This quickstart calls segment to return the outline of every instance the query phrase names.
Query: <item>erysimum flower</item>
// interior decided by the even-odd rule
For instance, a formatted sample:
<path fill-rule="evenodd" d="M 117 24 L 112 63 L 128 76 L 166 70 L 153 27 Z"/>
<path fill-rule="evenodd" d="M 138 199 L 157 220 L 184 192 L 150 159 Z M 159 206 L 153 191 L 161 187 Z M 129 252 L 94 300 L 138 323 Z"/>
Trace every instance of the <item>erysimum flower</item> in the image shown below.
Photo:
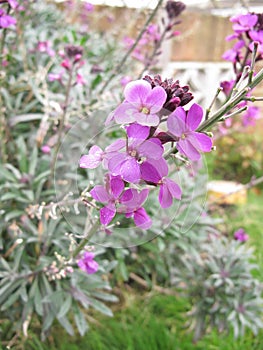
<path fill-rule="evenodd" d="M 161 87 L 156 87 L 152 89 L 151 85 L 147 82 L 143 80 L 136 80 L 138 81 L 133 81 L 127 84 L 124 90 L 125 101 L 114 111 L 113 116 L 117 124 L 127 124 L 131 123 L 136 122 L 141 125 L 152 126 L 156 126 L 159 124 L 160 120 L 158 113 L 162 108 L 166 100 L 167 96 L 165 90 Z"/>
<path fill-rule="evenodd" d="M 5 11 L 4 10 L 0 8 L 0 28 L 7 28 L 11 26 L 16 24 L 16 19 L 14 17 L 7 15 Z"/>
<path fill-rule="evenodd" d="M 90 192 L 91 196 L 96 200 L 106 205 L 100 209 L 100 221 L 103 225 L 107 225 L 111 222 L 114 217 L 116 213 L 116 205 L 120 202 L 120 197 L 124 189 L 124 183 L 120 176 L 112 176 L 107 173 L 106 180 L 106 186 L 98 185 L 93 188 Z"/>
<path fill-rule="evenodd" d="M 159 197 L 159 201 L 162 208 L 167 208 L 171 206 L 173 202 L 173 198 L 181 199 L 182 192 L 179 186 L 171 179 L 167 178 L 168 172 L 168 166 L 165 160 L 163 158 L 159 160 L 151 160 L 146 162 L 142 164 L 141 170 L 142 174 L 142 178 L 148 183 L 160 186 Z"/>
<path fill-rule="evenodd" d="M 148 229 L 152 226 L 152 222 L 146 211 L 142 206 L 143 204 L 146 200 L 148 196 L 149 191 L 148 189 L 144 189 L 140 192 L 134 189 L 128 189 L 123 195 L 121 201 L 122 205 L 119 210 L 120 212 L 124 212 L 126 217 L 128 218 L 133 217 L 135 225 L 143 229 Z"/>
<path fill-rule="evenodd" d="M 139 183 L 141 179 L 141 164 L 148 159 L 160 159 L 162 156 L 164 150 L 160 140 L 156 138 L 146 139 L 149 135 L 150 131 L 149 127 L 136 124 L 132 124 L 127 127 L 127 137 L 128 135 L 127 146 L 125 152 L 116 152 L 114 156 L 109 160 L 108 167 L 110 171 L 113 175 L 119 175 L 126 181 L 132 183 Z"/>
<path fill-rule="evenodd" d="M 81 259 L 77 260 L 79 261 L 77 262 L 80 269 L 89 274 L 93 274 L 96 273 L 99 267 L 98 263 L 94 260 L 95 254 L 91 252 L 89 252 L 85 251 Z"/>
<path fill-rule="evenodd" d="M 174 136 L 177 141 L 177 147 L 178 151 L 189 158 L 189 159 L 195 161 L 201 158 L 200 152 L 207 152 L 211 151 L 212 143 L 211 138 L 204 134 L 195 131 L 198 127 L 202 120 L 203 112 L 202 108 L 197 104 L 193 104 L 187 113 L 182 107 L 178 107 L 168 118 L 167 123 L 169 133 Z"/>
<path fill-rule="evenodd" d="M 234 238 L 239 241 L 242 242 L 243 242 L 247 241 L 249 237 L 247 233 L 246 233 L 244 229 L 241 228 L 239 229 L 238 230 L 234 232 Z"/>

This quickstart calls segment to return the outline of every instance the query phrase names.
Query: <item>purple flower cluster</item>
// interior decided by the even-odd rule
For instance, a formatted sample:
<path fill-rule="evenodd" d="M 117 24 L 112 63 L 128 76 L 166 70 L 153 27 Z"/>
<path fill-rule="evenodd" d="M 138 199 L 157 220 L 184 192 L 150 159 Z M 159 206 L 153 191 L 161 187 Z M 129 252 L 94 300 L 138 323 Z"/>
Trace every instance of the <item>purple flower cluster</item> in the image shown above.
<path fill-rule="evenodd" d="M 57 73 L 53 72 L 49 73 L 48 78 L 50 82 L 57 81 L 62 85 L 64 85 L 64 77 L 69 74 L 73 76 L 74 73 L 75 82 L 73 79 L 73 85 L 85 85 L 86 82 L 83 76 L 79 70 L 85 63 L 82 58 L 83 54 L 83 49 L 81 46 L 73 45 L 66 45 L 64 50 L 58 53 L 62 60 L 60 64 L 62 70 Z M 54 55 L 48 43 L 49 42 L 38 42 L 38 51 L 47 53 L 50 56 Z"/>
<path fill-rule="evenodd" d="M 233 24 L 233 29 L 234 33 L 226 37 L 227 41 L 237 40 L 233 47 L 225 52 L 222 57 L 226 60 L 232 62 L 236 77 L 237 78 L 229 81 L 224 81 L 220 84 L 226 96 L 229 98 L 235 86 L 239 81 L 242 75 L 244 66 L 251 66 L 252 57 L 252 53 L 254 50 L 254 44 L 257 43 L 257 51 L 255 61 L 263 60 L 263 14 L 248 13 L 233 16 L 230 20 Z M 242 122 L 243 126 L 255 125 L 255 121 L 260 117 L 260 112 L 259 108 L 251 105 L 248 98 L 248 101 L 243 101 L 236 107 L 241 108 L 247 105 L 247 109 L 242 118 Z M 222 131 L 226 128 L 232 125 L 231 120 L 230 122 L 226 122 L 224 127 L 221 127 Z M 251 96 L 251 90 L 247 95 L 247 97 Z"/>
<path fill-rule="evenodd" d="M 166 145 L 176 145 L 176 151 L 191 160 L 198 160 L 201 156 L 200 152 L 210 152 L 212 145 L 211 138 L 204 134 L 196 131 L 203 118 L 203 109 L 195 103 L 186 111 L 180 104 L 180 98 L 177 99 L 177 109 L 174 105 L 173 112 L 165 110 L 164 106 L 176 97 L 171 93 L 169 97 L 166 91 L 171 91 L 173 80 L 166 81 L 167 85 L 165 89 L 162 85 L 154 86 L 148 81 L 143 79 L 129 82 L 124 89 L 125 100 L 107 117 L 106 124 L 114 122 L 120 125 L 125 132 L 125 138 L 116 140 L 103 151 L 99 146 L 95 145 L 91 147 L 88 154 L 81 157 L 79 164 L 81 168 L 96 169 L 101 163 L 107 171 L 105 178 L 105 186 L 97 185 L 89 192 L 94 199 L 104 205 L 100 210 L 100 220 L 103 225 L 108 225 L 117 213 L 124 215 L 128 218 L 133 217 L 135 225 L 143 229 L 148 229 L 151 225 L 151 220 L 143 206 L 151 189 L 159 188 L 159 203 L 162 208 L 167 208 L 171 206 L 174 199 L 180 200 L 182 195 L 179 185 L 169 177 L 169 165 L 164 154 Z M 177 82 L 175 91 L 181 90 Z M 189 94 L 187 88 L 185 93 Z"/>
<path fill-rule="evenodd" d="M 242 14 L 234 16 L 229 21 L 233 22 L 233 26 L 234 34 L 230 35 L 226 38 L 227 41 L 238 40 L 233 47 L 225 52 L 222 57 L 227 60 L 236 64 L 238 63 L 242 63 L 245 56 L 244 53 L 246 50 L 253 51 L 254 46 L 254 42 L 258 42 L 258 55 L 257 60 L 262 59 L 263 57 L 263 29 L 262 14 L 249 13 L 247 14 Z M 244 64 L 250 64 L 249 60 Z"/>
<path fill-rule="evenodd" d="M 91 252 L 85 251 L 83 255 L 78 261 L 77 263 L 78 263 L 79 268 L 88 274 L 93 274 L 97 272 L 99 267 L 98 263 L 94 260 L 95 254 Z"/>
<path fill-rule="evenodd" d="M 160 26 L 154 23 L 149 24 L 133 51 L 131 55 L 133 58 L 141 62 L 146 66 L 148 66 L 157 62 L 158 57 L 161 53 L 160 45 L 163 40 L 168 40 L 180 34 L 179 31 L 174 30 L 174 26 L 181 22 L 175 19 L 183 12 L 186 7 L 181 1 L 168 1 L 165 8 L 166 12 L 166 18 L 162 18 L 163 29 Z M 126 49 L 130 49 L 133 45 L 136 40 L 126 35 L 123 39 L 123 43 Z M 148 54 L 151 52 L 151 48 L 153 48 L 154 56 Z"/>
<path fill-rule="evenodd" d="M 243 228 L 242 228 L 238 229 L 238 230 L 234 232 L 234 239 L 240 241 L 240 242 L 244 242 L 248 240 L 249 236 L 248 235 Z"/>

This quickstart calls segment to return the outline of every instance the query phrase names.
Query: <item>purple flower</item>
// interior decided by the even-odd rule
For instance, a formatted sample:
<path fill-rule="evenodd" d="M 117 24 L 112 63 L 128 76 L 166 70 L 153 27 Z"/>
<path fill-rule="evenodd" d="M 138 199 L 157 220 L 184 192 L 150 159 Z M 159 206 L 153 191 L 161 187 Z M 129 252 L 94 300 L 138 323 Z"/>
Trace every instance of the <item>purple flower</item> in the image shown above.
<path fill-rule="evenodd" d="M 135 189 L 127 189 L 122 196 L 121 201 L 122 206 L 119 208 L 119 212 L 125 213 L 125 216 L 128 218 L 133 217 L 135 225 L 143 229 L 149 229 L 152 224 L 152 222 L 146 211 L 142 206 L 143 204 L 146 200 L 148 196 L 149 191 L 148 189 L 144 189 L 140 192 L 139 192 Z"/>
<path fill-rule="evenodd" d="M 258 20 L 258 16 L 257 15 L 248 13 L 248 14 L 241 15 L 235 16 L 231 18 L 231 21 L 234 22 L 233 29 L 237 34 L 242 33 L 251 29 L 255 26 Z"/>
<path fill-rule="evenodd" d="M 241 53 L 241 49 L 245 46 L 245 42 L 242 40 L 240 40 L 234 45 L 232 49 L 227 50 L 222 56 L 222 58 L 228 61 L 232 62 L 236 62 L 238 57 L 239 57 Z"/>
<path fill-rule="evenodd" d="M 93 274 L 97 272 L 99 267 L 98 263 L 95 261 L 94 260 L 95 254 L 91 252 L 84 252 L 84 253 L 81 259 L 77 260 L 79 261 L 77 262 L 80 269 L 89 274 Z"/>
<path fill-rule="evenodd" d="M 235 84 L 235 80 L 231 80 L 229 81 L 225 81 L 221 82 L 221 84 L 220 85 L 223 90 L 223 91 L 227 97 L 228 96 L 229 96 Z"/>
<path fill-rule="evenodd" d="M 108 166 L 109 171 L 114 175 L 119 175 L 126 181 L 132 183 L 139 183 L 141 179 L 141 166 L 146 160 L 153 159 L 160 159 L 162 156 L 164 150 L 160 140 L 156 138 L 147 139 L 149 135 L 150 131 L 149 127 L 136 124 L 131 124 L 127 129 L 127 137 L 128 135 L 127 146 L 125 152 L 117 152 L 109 159 Z"/>
<path fill-rule="evenodd" d="M 9 5 L 14 9 L 18 7 L 19 5 L 19 3 L 15 0 L 8 0 Z"/>
<path fill-rule="evenodd" d="M 46 41 L 39 41 L 37 44 L 37 51 L 38 51 L 42 53 L 46 53 L 51 57 L 55 56 L 55 51 L 51 49 L 51 45 L 50 42 Z"/>
<path fill-rule="evenodd" d="M 124 90 L 125 101 L 115 110 L 114 114 L 114 118 L 117 124 L 127 124 L 135 122 L 142 125 L 151 126 L 157 126 L 161 120 L 157 114 L 162 108 L 166 100 L 167 96 L 165 90 L 161 87 L 156 87 L 152 89 L 151 85 L 147 82 L 143 80 L 136 80 L 138 81 L 133 81 L 127 84 Z"/>
<path fill-rule="evenodd" d="M 249 126 L 253 126 L 255 125 L 255 121 L 260 118 L 261 115 L 259 107 L 253 106 L 249 106 L 247 110 L 243 115 L 242 120 L 242 122 L 245 127 Z"/>
<path fill-rule="evenodd" d="M 174 136 L 177 141 L 177 148 L 179 152 L 186 156 L 190 159 L 194 161 L 200 159 L 200 152 L 207 152 L 211 151 L 212 143 L 211 138 L 204 134 L 195 131 L 201 122 L 202 121 L 203 111 L 201 107 L 197 104 L 193 104 L 187 113 L 182 107 L 178 107 L 168 118 L 167 123 L 169 133 Z"/>
<path fill-rule="evenodd" d="M 179 186 L 171 179 L 167 178 L 168 172 L 168 166 L 165 160 L 162 158 L 158 160 L 151 160 L 146 162 L 142 164 L 141 169 L 142 177 L 147 183 L 160 186 L 159 197 L 159 201 L 162 208 L 167 208 L 171 206 L 173 202 L 173 198 L 180 200 L 182 192 Z"/>
<path fill-rule="evenodd" d="M 79 166 L 82 168 L 87 168 L 92 169 L 97 168 L 104 160 L 104 164 L 106 168 L 107 167 L 107 163 L 110 158 L 115 155 L 116 155 L 116 152 L 125 147 L 125 140 L 121 139 L 118 139 L 109 146 L 103 151 L 99 146 L 95 145 L 90 148 L 88 155 L 84 155 L 80 158 L 79 162 Z"/>
<path fill-rule="evenodd" d="M 62 82 L 63 76 L 65 72 L 64 70 L 59 73 L 52 73 L 52 72 L 48 74 L 48 79 L 50 82 L 59 81 L 62 85 Z"/>
<path fill-rule="evenodd" d="M 101 185 L 95 186 L 90 192 L 91 196 L 96 200 L 107 205 L 100 209 L 100 220 L 103 225 L 107 225 L 111 222 L 115 215 L 117 210 L 116 209 L 117 204 L 120 202 L 120 197 L 124 189 L 124 183 L 120 176 L 112 176 L 107 173 L 106 179 L 106 183 L 105 187 Z"/>
<path fill-rule="evenodd" d="M 94 5 L 90 3 L 85 1 L 84 4 L 84 9 L 88 12 L 92 12 L 94 9 Z"/>
<path fill-rule="evenodd" d="M 16 19 L 11 16 L 7 15 L 5 11 L 4 10 L 0 8 L 0 28 L 7 28 L 11 26 L 16 24 Z"/>
<path fill-rule="evenodd" d="M 249 237 L 247 233 L 246 233 L 244 229 L 241 228 L 239 229 L 238 230 L 234 232 L 234 238 L 239 241 L 242 242 L 243 242 L 247 241 Z"/>

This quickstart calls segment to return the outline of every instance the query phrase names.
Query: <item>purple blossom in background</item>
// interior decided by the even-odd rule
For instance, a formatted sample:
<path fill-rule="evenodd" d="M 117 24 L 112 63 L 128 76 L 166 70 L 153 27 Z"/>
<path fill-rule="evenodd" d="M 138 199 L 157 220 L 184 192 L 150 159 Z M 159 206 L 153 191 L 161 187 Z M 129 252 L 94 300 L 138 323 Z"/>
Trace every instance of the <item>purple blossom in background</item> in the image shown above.
<path fill-rule="evenodd" d="M 224 81 L 220 83 L 220 87 L 222 88 L 224 93 L 225 93 L 226 96 L 229 96 L 235 84 L 235 80 L 231 80 L 229 81 Z"/>
<path fill-rule="evenodd" d="M 17 22 L 15 18 L 6 14 L 6 12 L 2 9 L 0 7 L 0 28 L 7 28 L 16 24 Z"/>
<path fill-rule="evenodd" d="M 93 12 L 94 10 L 94 5 L 88 2 L 84 2 L 84 9 L 88 12 Z"/>
<path fill-rule="evenodd" d="M 212 145 L 211 138 L 204 134 L 203 133 L 195 132 L 202 120 L 203 115 L 203 111 L 201 107 L 197 104 L 193 104 L 187 113 L 182 107 L 178 107 L 168 118 L 167 123 L 169 133 L 178 141 L 176 146 L 179 152 L 186 156 L 193 161 L 198 160 L 201 158 L 200 152 L 207 152 L 211 151 Z"/>
<path fill-rule="evenodd" d="M 243 228 L 242 228 L 238 229 L 238 230 L 234 232 L 234 238 L 239 241 L 242 242 L 243 242 L 247 241 L 249 237 L 248 235 Z"/>
<path fill-rule="evenodd" d="M 135 225 L 140 228 L 143 229 L 148 229 L 152 226 L 152 222 L 146 211 L 142 206 L 143 204 L 146 200 L 148 196 L 149 191 L 148 189 L 144 189 L 140 192 L 132 188 L 125 191 L 122 197 L 121 202 L 122 206 L 119 208 L 119 212 L 125 213 L 125 216 L 128 218 L 133 217 Z"/>
<path fill-rule="evenodd" d="M 97 272 L 99 267 L 98 263 L 94 260 L 95 254 L 91 252 L 89 252 L 85 251 L 81 259 L 79 259 L 77 263 L 78 263 L 79 268 L 88 274 L 93 274 Z"/>
<path fill-rule="evenodd" d="M 14 9 L 18 7 L 19 5 L 19 3 L 15 0 L 7 0 L 10 6 Z"/>
<path fill-rule="evenodd" d="M 247 14 L 234 16 L 229 20 L 234 23 L 233 28 L 234 31 L 239 34 L 247 31 L 253 28 L 256 24 L 258 20 L 258 16 L 254 14 L 249 14 L 251 13 Z"/>
<path fill-rule="evenodd" d="M 141 179 L 141 166 L 146 160 L 153 159 L 160 159 L 162 156 L 164 150 L 160 140 L 156 138 L 147 139 L 149 135 L 150 131 L 149 127 L 136 124 L 131 124 L 127 129 L 127 138 L 128 136 L 127 147 L 125 152 L 119 152 L 113 153 L 109 161 L 108 166 L 109 171 L 114 175 L 119 175 L 126 181 L 132 183 L 139 183 Z"/>
<path fill-rule="evenodd" d="M 247 127 L 248 126 L 255 126 L 255 121 L 261 117 L 261 113 L 259 107 L 253 106 L 249 106 L 246 112 L 243 114 L 242 119 L 243 126 Z"/>
<path fill-rule="evenodd" d="M 50 57 L 54 57 L 55 56 L 55 52 L 51 47 L 51 46 L 50 42 L 46 41 L 39 41 L 37 44 L 37 51 L 38 51 L 42 53 L 47 53 Z"/>
<path fill-rule="evenodd" d="M 125 87 L 128 83 L 132 81 L 132 78 L 129 76 L 125 76 L 121 78 L 120 83 L 122 87 Z"/>
<path fill-rule="evenodd" d="M 164 89 L 160 87 L 156 87 L 152 89 L 151 85 L 147 82 L 143 80 L 136 80 L 138 81 L 133 81 L 127 84 L 124 90 L 125 101 L 115 110 L 113 116 L 117 124 L 127 124 L 131 123 L 136 122 L 141 125 L 152 126 L 156 126 L 160 123 L 160 118 L 157 113 L 161 110 L 166 100 L 167 95 Z"/>

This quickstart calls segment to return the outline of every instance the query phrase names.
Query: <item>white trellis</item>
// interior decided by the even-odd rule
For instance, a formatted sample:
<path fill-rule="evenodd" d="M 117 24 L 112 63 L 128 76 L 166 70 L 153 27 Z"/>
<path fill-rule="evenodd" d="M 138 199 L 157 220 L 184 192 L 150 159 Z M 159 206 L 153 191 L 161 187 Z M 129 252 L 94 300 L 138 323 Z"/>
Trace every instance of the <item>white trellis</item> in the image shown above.
<path fill-rule="evenodd" d="M 211 103 L 221 82 L 225 80 L 229 80 L 234 78 L 231 63 L 227 63 L 221 62 L 217 63 L 205 62 L 170 62 L 162 72 L 162 78 L 172 78 L 180 81 L 180 85 L 189 85 L 191 91 L 194 95 L 194 102 L 199 103 L 204 107 L 207 108 Z M 219 93 L 218 99 L 223 101 L 224 97 L 222 92 L 221 97 Z"/>

